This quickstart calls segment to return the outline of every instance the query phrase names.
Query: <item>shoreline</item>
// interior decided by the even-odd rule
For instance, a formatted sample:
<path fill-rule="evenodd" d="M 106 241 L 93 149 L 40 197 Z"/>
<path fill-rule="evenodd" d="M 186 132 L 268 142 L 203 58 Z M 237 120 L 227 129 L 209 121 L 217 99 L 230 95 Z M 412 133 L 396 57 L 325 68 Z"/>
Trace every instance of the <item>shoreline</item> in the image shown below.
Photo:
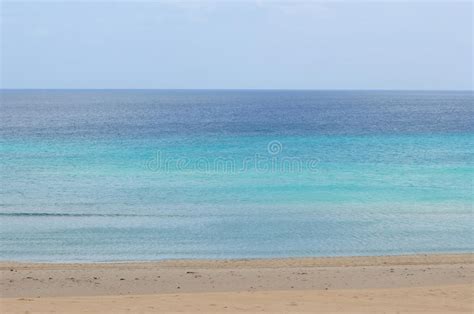
<path fill-rule="evenodd" d="M 184 311 L 225 312 L 268 310 L 272 312 L 309 311 L 316 308 L 326 311 L 350 312 L 359 311 L 415 311 L 468 312 L 473 311 L 474 253 L 456 254 L 424 254 L 389 256 L 324 257 L 304 258 L 216 260 L 167 260 L 151 262 L 81 263 L 46 263 L 0 262 L 0 304 L 3 312 L 12 313 L 30 311 L 79 313 L 84 310 L 93 313 L 114 312 Z"/>
<path fill-rule="evenodd" d="M 15 266 L 19 267 L 24 266 L 30 267 L 41 266 L 78 266 L 83 267 L 99 265 L 107 265 L 111 266 L 118 265 L 150 265 L 178 267 L 202 267 L 206 266 L 213 267 L 224 267 L 230 264 L 235 265 L 257 267 L 258 265 L 263 266 L 269 262 L 284 266 L 294 265 L 299 266 L 307 265 L 308 267 L 315 266 L 342 266 L 345 262 L 353 266 L 373 266 L 378 263 L 387 264 L 392 264 L 406 263 L 410 265 L 429 261 L 431 263 L 459 263 L 472 261 L 474 264 L 474 252 L 449 252 L 447 253 L 424 253 L 381 255 L 352 255 L 330 256 L 298 257 L 240 258 L 225 258 L 221 259 L 193 258 L 162 259 L 156 260 L 134 260 L 112 261 L 60 261 L 56 262 L 50 261 L 5 260 L 0 260 L 0 270 L 5 267 Z"/>

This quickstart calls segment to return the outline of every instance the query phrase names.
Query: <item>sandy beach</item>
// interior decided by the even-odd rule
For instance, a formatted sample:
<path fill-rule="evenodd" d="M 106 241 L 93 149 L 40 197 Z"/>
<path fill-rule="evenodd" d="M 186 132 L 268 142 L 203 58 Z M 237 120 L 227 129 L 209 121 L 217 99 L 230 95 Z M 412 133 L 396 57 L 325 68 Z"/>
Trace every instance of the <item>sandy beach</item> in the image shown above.
<path fill-rule="evenodd" d="M 431 255 L 279 259 L 257 260 L 175 260 L 155 262 L 55 264 L 4 262 L 0 264 L 1 282 L 1 313 L 52 312 L 66 313 L 143 312 L 230 312 L 249 311 L 288 312 L 292 311 L 327 312 L 473 312 L 473 300 L 474 259 L 472 254 L 454 254 L 450 255 Z"/>

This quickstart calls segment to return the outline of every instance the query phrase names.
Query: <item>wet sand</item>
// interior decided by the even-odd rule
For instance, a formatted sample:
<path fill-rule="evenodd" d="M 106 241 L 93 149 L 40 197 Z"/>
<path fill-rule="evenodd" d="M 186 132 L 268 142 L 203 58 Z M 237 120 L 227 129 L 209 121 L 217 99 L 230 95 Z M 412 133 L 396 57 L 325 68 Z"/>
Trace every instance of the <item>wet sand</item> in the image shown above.
<path fill-rule="evenodd" d="M 420 312 L 473 312 L 474 254 L 452 254 L 447 255 L 425 255 L 370 257 L 305 258 L 297 259 L 237 260 L 216 261 L 208 260 L 176 260 L 158 262 L 69 264 L 51 264 L 6 262 L 0 263 L 1 312 L 57 312 L 61 313 L 148 312 L 193 311 L 211 312 L 257 311 L 280 312 L 298 311 L 379 312 Z"/>

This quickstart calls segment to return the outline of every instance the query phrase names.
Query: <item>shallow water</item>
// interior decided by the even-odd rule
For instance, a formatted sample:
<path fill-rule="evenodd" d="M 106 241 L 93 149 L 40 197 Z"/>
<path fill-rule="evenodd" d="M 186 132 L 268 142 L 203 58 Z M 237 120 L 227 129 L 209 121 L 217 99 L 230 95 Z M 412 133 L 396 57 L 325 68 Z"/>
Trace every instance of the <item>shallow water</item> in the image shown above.
<path fill-rule="evenodd" d="M 2 260 L 75 261 L 149 260 L 168 258 L 227 258 L 389 254 L 425 252 L 471 252 L 473 248 L 472 216 L 474 163 L 473 158 L 474 121 L 472 92 L 244 91 L 14 91 L 2 90 L 1 95 L 1 142 L 0 255 Z"/>

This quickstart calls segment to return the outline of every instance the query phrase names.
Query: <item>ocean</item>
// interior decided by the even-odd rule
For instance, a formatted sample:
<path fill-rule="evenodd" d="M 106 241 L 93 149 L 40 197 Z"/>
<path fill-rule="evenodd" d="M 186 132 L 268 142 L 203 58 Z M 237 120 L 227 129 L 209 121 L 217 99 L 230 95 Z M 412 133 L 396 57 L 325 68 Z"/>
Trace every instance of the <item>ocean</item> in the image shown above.
<path fill-rule="evenodd" d="M 398 254 L 473 251 L 474 112 L 472 91 L 337 91 L 233 90 L 1 90 L 0 157 L 0 260 L 74 262 L 152 260 L 186 258 L 255 258 Z"/>

